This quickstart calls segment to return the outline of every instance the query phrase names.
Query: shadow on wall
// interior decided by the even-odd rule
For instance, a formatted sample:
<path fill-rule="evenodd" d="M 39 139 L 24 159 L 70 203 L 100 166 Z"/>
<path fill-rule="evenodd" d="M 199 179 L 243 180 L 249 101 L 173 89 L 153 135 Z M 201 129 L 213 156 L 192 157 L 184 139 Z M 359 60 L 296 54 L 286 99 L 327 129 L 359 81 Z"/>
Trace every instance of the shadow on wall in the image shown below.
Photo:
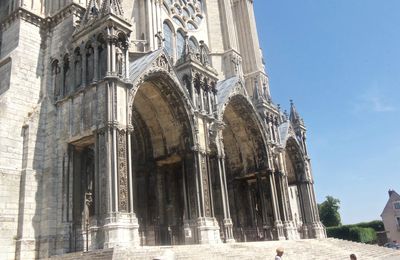
<path fill-rule="evenodd" d="M 52 155 L 56 154 L 56 147 L 50 147 L 51 141 L 49 138 L 54 138 L 54 136 L 46 136 L 47 117 L 50 116 L 53 108 L 52 102 L 48 95 L 47 82 L 46 72 L 48 69 L 46 62 L 48 59 L 42 46 L 47 46 L 47 39 L 41 31 L 40 39 L 41 43 L 34 43 L 40 50 L 36 59 L 36 64 L 30 64 L 29 66 L 36 68 L 34 77 L 39 82 L 37 96 L 32 98 L 31 104 L 34 109 L 28 113 L 21 127 L 21 136 L 23 140 L 23 147 L 18 210 L 18 221 L 15 252 L 15 259 L 27 259 L 38 258 L 43 255 L 39 251 L 48 252 L 49 243 L 51 243 L 55 240 L 47 236 L 47 232 L 54 221 L 45 216 L 52 216 L 56 218 L 56 212 L 50 214 L 52 210 L 56 210 L 57 206 L 51 199 L 55 199 L 54 192 L 57 188 L 53 179 L 58 177 L 51 174 L 52 164 L 52 157 L 45 161 L 46 156 Z M 24 41 L 34 41 L 34 39 L 30 39 L 25 38 Z M 22 52 L 26 52 L 25 48 Z"/>

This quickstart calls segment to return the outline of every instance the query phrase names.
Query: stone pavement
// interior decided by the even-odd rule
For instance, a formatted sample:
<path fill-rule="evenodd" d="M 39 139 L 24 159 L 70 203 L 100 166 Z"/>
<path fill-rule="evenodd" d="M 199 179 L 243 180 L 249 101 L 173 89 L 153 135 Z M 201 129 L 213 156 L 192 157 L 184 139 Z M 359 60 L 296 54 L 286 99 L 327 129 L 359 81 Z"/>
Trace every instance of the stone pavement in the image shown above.
<path fill-rule="evenodd" d="M 349 259 L 350 253 L 355 253 L 360 260 L 371 259 L 400 260 L 400 250 L 395 250 L 382 247 L 330 238 L 324 239 L 295 240 L 243 243 L 222 244 L 214 245 L 198 245 L 166 247 L 142 247 L 133 249 L 121 248 L 110 249 L 84 253 L 73 253 L 62 256 L 49 258 L 52 260 L 61 260 L 84 259 L 92 260 L 125 259 L 129 260 L 144 259 L 149 260 L 156 259 L 205 259 L 209 260 L 238 259 L 242 260 L 251 259 L 274 259 L 275 251 L 276 247 L 283 247 L 285 251 L 283 260 L 298 260 L 323 259 L 330 260 Z M 174 258 L 170 255 L 176 256 Z"/>

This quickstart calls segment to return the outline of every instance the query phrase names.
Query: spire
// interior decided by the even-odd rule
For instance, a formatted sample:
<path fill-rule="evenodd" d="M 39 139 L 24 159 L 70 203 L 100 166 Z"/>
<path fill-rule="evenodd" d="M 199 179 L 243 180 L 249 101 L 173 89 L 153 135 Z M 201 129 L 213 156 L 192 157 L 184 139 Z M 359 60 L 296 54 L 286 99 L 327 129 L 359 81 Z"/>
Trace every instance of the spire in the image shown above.
<path fill-rule="evenodd" d="M 87 6 L 86 11 L 76 31 L 77 32 L 79 32 L 93 23 L 97 20 L 109 14 L 113 14 L 122 18 L 123 18 L 123 10 L 119 0 L 89 0 L 89 2 Z"/>
<path fill-rule="evenodd" d="M 121 4 L 119 0 L 103 0 L 103 2 L 101 6 L 101 10 L 100 12 L 102 16 L 104 16 L 111 13 L 112 14 L 123 17 L 124 14 L 123 11 Z"/>
<path fill-rule="evenodd" d="M 290 100 L 290 120 L 293 122 L 297 121 L 300 118 L 298 113 L 295 107 L 293 100 Z"/>
<path fill-rule="evenodd" d="M 86 11 L 81 23 L 81 26 L 86 24 L 90 21 L 97 18 L 99 14 L 99 0 L 90 0 L 87 7 Z"/>
<path fill-rule="evenodd" d="M 295 106 L 293 100 L 290 100 L 290 116 L 289 118 L 292 123 L 295 124 L 299 123 L 300 125 L 304 125 L 303 119 L 302 119 L 297 111 Z"/>

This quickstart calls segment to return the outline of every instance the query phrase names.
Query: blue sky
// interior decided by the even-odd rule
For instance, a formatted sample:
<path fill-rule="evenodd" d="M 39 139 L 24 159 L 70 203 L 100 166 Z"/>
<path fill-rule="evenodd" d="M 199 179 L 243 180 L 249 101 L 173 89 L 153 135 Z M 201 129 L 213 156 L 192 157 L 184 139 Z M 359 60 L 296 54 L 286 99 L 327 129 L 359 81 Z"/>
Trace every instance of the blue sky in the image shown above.
<path fill-rule="evenodd" d="M 259 36 L 270 81 L 271 92 L 274 102 L 288 109 L 289 99 L 293 99 L 308 128 L 308 143 L 312 164 L 318 203 L 322 202 L 328 194 L 340 199 L 342 221 L 346 224 L 379 219 L 388 198 L 388 189 L 393 188 L 400 194 L 400 139 L 398 138 L 400 125 L 400 14 L 400 1 L 396 0 L 255 0 L 255 11 Z"/>

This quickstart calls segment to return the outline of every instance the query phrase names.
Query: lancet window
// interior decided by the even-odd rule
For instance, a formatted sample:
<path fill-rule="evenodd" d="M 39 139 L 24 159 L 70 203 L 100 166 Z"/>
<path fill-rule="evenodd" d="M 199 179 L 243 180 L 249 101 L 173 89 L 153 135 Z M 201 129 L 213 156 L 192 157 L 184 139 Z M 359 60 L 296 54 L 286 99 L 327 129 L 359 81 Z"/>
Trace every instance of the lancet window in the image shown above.
<path fill-rule="evenodd" d="M 81 86 L 82 82 L 82 57 L 79 48 L 76 48 L 74 53 L 75 57 L 74 69 L 75 85 L 75 89 L 79 88 Z"/>
<path fill-rule="evenodd" d="M 163 27 L 163 32 L 165 40 L 164 44 L 165 48 L 166 51 L 168 55 L 172 56 L 173 54 L 173 41 L 174 37 L 173 35 L 173 31 L 170 26 L 167 22 L 164 22 Z"/>
<path fill-rule="evenodd" d="M 61 70 L 59 65 L 59 61 L 58 60 L 54 60 L 52 63 L 52 84 L 54 88 L 54 96 L 56 97 L 60 96 L 61 92 L 60 94 L 60 74 Z"/>
<path fill-rule="evenodd" d="M 64 56 L 63 71 L 63 95 L 64 95 L 68 94 L 71 81 L 71 72 L 69 56 L 67 55 Z"/>
<path fill-rule="evenodd" d="M 185 38 L 185 37 L 182 31 L 178 31 L 177 36 L 177 60 L 179 60 L 184 54 Z"/>
<path fill-rule="evenodd" d="M 86 83 L 90 83 L 93 81 L 94 77 L 94 50 L 92 46 L 93 45 L 89 45 L 86 50 Z"/>

